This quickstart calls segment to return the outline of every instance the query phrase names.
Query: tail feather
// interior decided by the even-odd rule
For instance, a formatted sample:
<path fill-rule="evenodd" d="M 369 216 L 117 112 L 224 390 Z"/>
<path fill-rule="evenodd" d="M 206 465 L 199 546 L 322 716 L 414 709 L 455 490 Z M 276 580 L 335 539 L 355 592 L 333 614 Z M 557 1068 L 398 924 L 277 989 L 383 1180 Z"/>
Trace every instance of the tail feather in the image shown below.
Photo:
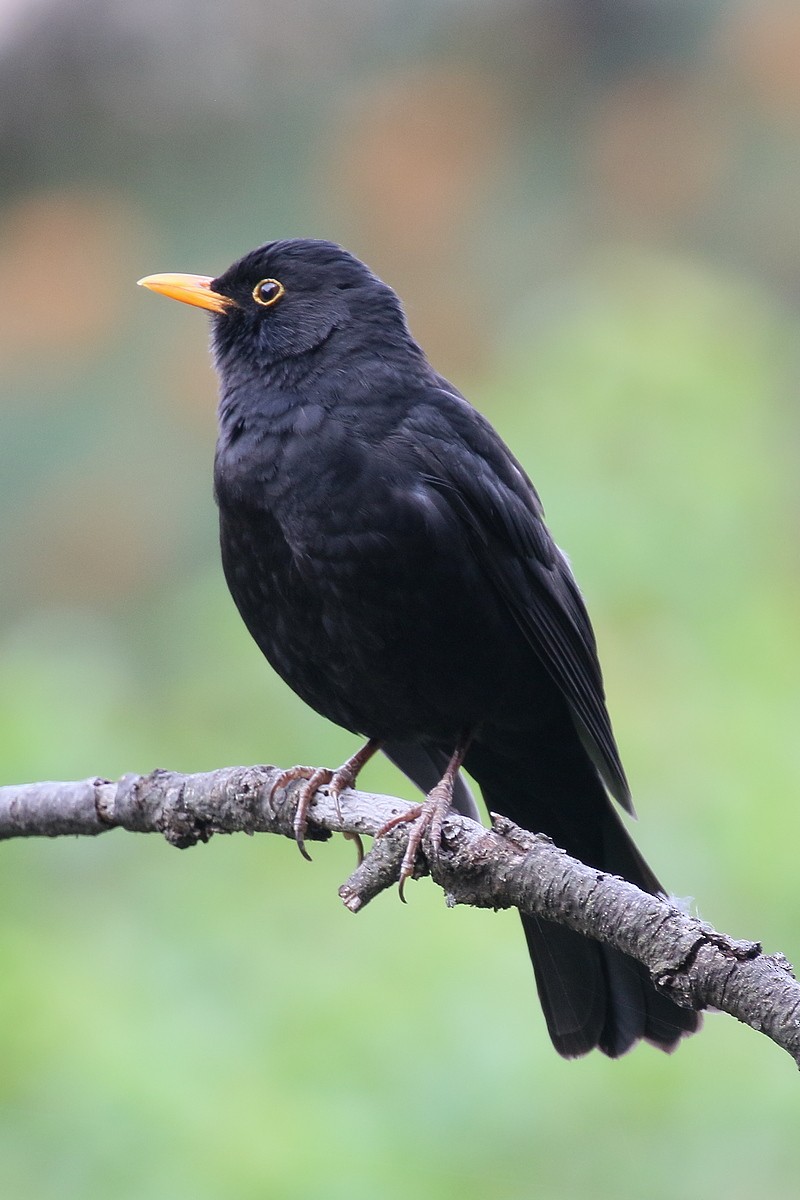
<path fill-rule="evenodd" d="M 645 968 L 613 947 L 602 945 L 567 928 L 539 918 L 523 915 L 522 921 L 536 980 L 538 993 L 551 1039 L 558 1053 L 567 1058 L 579 1057 L 596 1048 L 611 1058 L 619 1057 L 643 1038 L 668 1053 L 675 1048 L 683 1036 L 696 1031 L 699 1015 L 676 1005 L 655 989 Z"/>
<path fill-rule="evenodd" d="M 606 990 L 600 945 L 565 927 L 531 916 L 523 915 L 521 919 L 535 976 L 539 997 L 551 1039 L 558 1053 L 568 1058 L 581 1056 L 606 1040 L 607 1011 Z"/>
<path fill-rule="evenodd" d="M 580 1057 L 595 1048 L 616 1059 L 643 1038 L 668 1053 L 701 1024 L 698 1013 L 681 1008 L 655 988 L 646 969 L 629 956 L 563 926 L 534 916 L 521 917 L 549 1035 L 558 1053 L 567 1058 Z M 575 737 L 549 741 L 544 754 L 529 746 L 524 751 L 499 754 L 481 741 L 472 745 L 465 765 L 481 789 L 487 807 L 527 829 L 548 834 L 557 845 L 587 864 L 623 877 L 650 894 L 663 894 L 663 889 L 624 828 L 592 764 Z M 383 750 L 421 790 L 428 792 L 443 772 L 450 754 L 447 749 L 390 742 Z M 454 799 L 456 808 L 470 815 L 478 815 L 466 783 L 460 778 Z"/>
<path fill-rule="evenodd" d="M 646 968 L 624 953 L 550 921 L 525 915 L 522 922 L 550 1037 L 557 1051 L 565 1057 L 578 1057 L 595 1048 L 616 1059 L 643 1038 L 668 1053 L 700 1026 L 699 1014 L 680 1007 L 656 989 Z M 466 764 L 480 786 L 487 806 L 526 828 L 548 834 L 556 844 L 588 865 L 619 875 L 652 895 L 665 892 L 627 833 L 590 761 L 576 751 L 532 757 L 499 758 L 482 746 Z"/>

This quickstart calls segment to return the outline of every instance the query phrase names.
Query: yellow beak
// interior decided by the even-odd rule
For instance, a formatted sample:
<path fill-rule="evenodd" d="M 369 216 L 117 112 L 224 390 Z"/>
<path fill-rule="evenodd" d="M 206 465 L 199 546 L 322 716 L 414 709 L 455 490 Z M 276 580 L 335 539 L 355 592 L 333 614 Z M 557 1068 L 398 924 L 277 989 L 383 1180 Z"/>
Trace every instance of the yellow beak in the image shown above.
<path fill-rule="evenodd" d="M 138 285 L 185 303 L 217 313 L 223 313 L 232 307 L 236 307 L 236 302 L 229 298 L 211 290 L 211 278 L 197 275 L 170 273 L 162 273 L 148 276 L 139 280 Z"/>

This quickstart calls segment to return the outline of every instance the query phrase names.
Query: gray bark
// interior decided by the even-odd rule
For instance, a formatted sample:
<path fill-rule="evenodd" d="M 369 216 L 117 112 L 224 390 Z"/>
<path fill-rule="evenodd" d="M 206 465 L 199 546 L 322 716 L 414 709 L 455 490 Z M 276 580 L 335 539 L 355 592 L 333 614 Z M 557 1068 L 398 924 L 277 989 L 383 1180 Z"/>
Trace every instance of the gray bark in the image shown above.
<path fill-rule="evenodd" d="M 496 816 L 492 830 L 454 814 L 445 823 L 442 844 L 435 853 L 427 841 L 419 873 L 428 873 L 445 892 L 447 903 L 496 909 L 513 907 L 563 924 L 615 946 L 645 964 L 657 985 L 685 1007 L 719 1009 L 767 1035 L 800 1063 L 800 989 L 788 961 L 781 954 L 765 955 L 758 943 L 733 939 L 680 910 L 670 900 L 648 895 L 627 882 L 591 868 L 565 854 L 545 836 L 527 832 Z M 203 774 L 184 775 L 158 769 L 148 776 L 127 775 L 115 782 L 102 779 L 0 787 L 0 840 L 17 837 L 93 836 L 116 827 L 140 833 L 160 833 L 175 847 L 186 848 L 219 833 L 274 833 L 292 837 L 292 819 L 300 781 L 271 797 L 271 790 L 281 772 L 277 767 L 232 767 Z M 397 798 L 347 789 L 336 804 L 321 787 L 313 803 L 307 840 L 325 840 L 334 832 L 374 836 L 389 821 L 415 807 Z M 375 842 L 371 851 L 338 892 L 347 908 L 354 913 L 396 881 L 409 829 L 403 823 Z"/>

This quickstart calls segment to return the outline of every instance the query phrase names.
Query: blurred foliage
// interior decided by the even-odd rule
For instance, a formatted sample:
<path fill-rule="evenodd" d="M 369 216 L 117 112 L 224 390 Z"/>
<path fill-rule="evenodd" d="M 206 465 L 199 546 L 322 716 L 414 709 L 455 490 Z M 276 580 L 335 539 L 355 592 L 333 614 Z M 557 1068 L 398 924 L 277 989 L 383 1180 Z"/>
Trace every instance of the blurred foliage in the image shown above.
<path fill-rule="evenodd" d="M 612 711 L 642 818 L 635 835 L 660 875 L 712 922 L 799 959 L 796 870 L 800 817 L 797 351 L 800 13 L 792 1 L 479 0 L 181 3 L 109 5 L 100 0 L 7 0 L 0 13 L 1 512 L 0 755 L 3 782 L 251 762 L 342 761 L 354 742 L 310 713 L 273 677 L 241 627 L 218 570 L 210 479 L 215 388 L 199 316 L 136 292 L 137 276 L 170 268 L 215 273 L 252 244 L 280 235 L 331 236 L 351 246 L 398 288 L 430 357 L 495 421 L 540 486 L 554 533 L 570 553 L 597 626 Z M 644 1047 L 622 1061 L 560 1062 L 549 1046 L 514 916 L 446 910 L 427 883 L 413 888 L 407 908 L 386 896 L 354 922 L 335 895 L 353 860 L 343 841 L 317 848 L 310 868 L 287 841 L 220 839 L 182 855 L 155 840 L 111 834 L 96 841 L 5 845 L 0 879 L 0 1194 L 18 1200 L 348 1197 L 652 1198 L 797 1194 L 796 1073 L 765 1039 L 717 1015 L 670 1060 Z M 375 788 L 405 790 L 388 765 L 369 768 Z"/>

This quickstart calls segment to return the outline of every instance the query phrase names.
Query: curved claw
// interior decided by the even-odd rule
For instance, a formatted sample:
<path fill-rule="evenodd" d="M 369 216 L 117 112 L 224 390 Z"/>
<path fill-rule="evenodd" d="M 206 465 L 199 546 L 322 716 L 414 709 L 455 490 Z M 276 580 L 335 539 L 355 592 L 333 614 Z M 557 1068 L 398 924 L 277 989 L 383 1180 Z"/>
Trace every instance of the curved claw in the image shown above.
<path fill-rule="evenodd" d="M 427 804 L 416 805 L 385 823 L 377 832 L 376 837 L 382 837 L 401 824 L 408 823 L 414 823 L 414 827 L 410 830 L 407 846 L 404 854 L 398 879 L 398 891 L 401 902 L 407 903 L 404 894 L 404 886 L 407 879 L 413 876 L 416 857 L 427 824 L 423 817 Z"/>
<path fill-rule="evenodd" d="M 281 773 L 271 791 L 271 797 L 297 779 L 306 780 L 299 793 L 293 819 L 293 830 L 298 850 L 307 861 L 313 861 L 305 846 L 305 835 L 308 824 L 308 813 L 315 794 L 318 788 L 331 783 L 335 773 L 327 768 L 313 768 L 302 766 L 296 766 Z"/>
<path fill-rule="evenodd" d="M 419 809 L 419 812 L 409 833 L 408 841 L 401 865 L 398 883 L 398 890 L 401 901 L 405 904 L 404 887 L 405 883 L 408 879 L 413 877 L 418 853 L 426 833 L 432 826 L 436 812 L 438 798 L 431 795 Z"/>
<path fill-rule="evenodd" d="M 357 868 L 363 863 L 365 856 L 363 842 L 361 837 L 358 833 L 345 831 L 342 836 L 347 840 L 352 841 L 355 845 L 357 857 Z"/>
<path fill-rule="evenodd" d="M 311 862 L 312 858 L 305 846 L 305 834 L 308 822 L 307 813 L 310 806 L 310 800 L 305 800 L 307 787 L 304 787 L 300 794 L 293 821 L 293 830 L 297 847 L 301 855 L 306 861 Z"/>
<path fill-rule="evenodd" d="M 308 814 L 316 792 L 322 786 L 328 786 L 330 797 L 334 800 L 340 821 L 342 819 L 339 799 L 341 792 L 354 786 L 358 773 L 379 748 L 379 743 L 373 738 L 336 770 L 320 767 L 296 766 L 282 772 L 271 789 L 270 798 L 294 781 L 304 778 L 305 782 L 299 793 L 293 820 L 293 830 L 297 846 L 302 856 L 308 861 L 312 861 L 305 847 L 305 836 L 308 824 Z M 356 843 L 360 863 L 363 859 L 363 846 L 359 835 L 350 835 Z"/>
<path fill-rule="evenodd" d="M 436 853 L 440 846 L 444 821 L 451 807 L 455 782 L 466 753 L 469 741 L 460 742 L 449 761 L 444 776 L 429 792 L 423 804 L 410 809 L 386 823 L 379 831 L 378 836 L 383 835 L 403 822 L 413 822 L 399 873 L 398 888 L 400 899 L 405 904 L 404 886 L 407 879 L 413 877 L 417 855 L 426 834 L 430 831 L 431 852 Z"/>

